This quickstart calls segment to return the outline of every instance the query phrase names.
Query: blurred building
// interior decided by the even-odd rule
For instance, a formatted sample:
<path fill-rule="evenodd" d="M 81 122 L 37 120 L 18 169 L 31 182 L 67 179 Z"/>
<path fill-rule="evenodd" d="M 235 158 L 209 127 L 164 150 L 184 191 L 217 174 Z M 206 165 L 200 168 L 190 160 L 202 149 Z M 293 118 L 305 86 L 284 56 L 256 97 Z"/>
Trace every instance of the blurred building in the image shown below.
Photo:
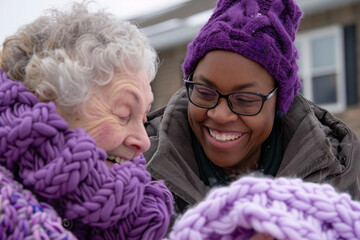
<path fill-rule="evenodd" d="M 335 113 L 339 113 L 354 105 L 358 104 L 360 92 L 359 60 L 360 56 L 360 0 L 297 0 L 303 10 L 304 14 L 297 37 L 296 44 L 300 53 L 299 66 L 299 74 L 303 83 L 302 94 L 316 103 Z M 157 76 L 152 84 L 155 97 L 155 101 L 153 105 L 153 110 L 164 106 L 175 91 L 182 86 L 182 76 L 181 65 L 185 57 L 187 45 L 196 35 L 200 29 L 210 16 L 216 2 L 215 0 L 195 0 L 189 1 L 185 0 L 171 8 L 133 19 L 146 33 L 151 38 L 151 43 L 158 51 L 161 63 Z"/>

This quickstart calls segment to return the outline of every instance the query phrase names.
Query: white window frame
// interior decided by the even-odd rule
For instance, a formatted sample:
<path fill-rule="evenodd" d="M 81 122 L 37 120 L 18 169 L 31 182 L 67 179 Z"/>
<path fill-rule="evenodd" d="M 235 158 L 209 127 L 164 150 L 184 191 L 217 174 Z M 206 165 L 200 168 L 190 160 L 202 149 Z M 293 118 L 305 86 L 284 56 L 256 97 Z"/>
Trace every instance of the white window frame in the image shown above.
<path fill-rule="evenodd" d="M 329 73 L 329 70 L 334 70 L 336 73 L 336 86 L 337 102 L 333 104 L 323 104 L 319 106 L 325 108 L 331 112 L 336 113 L 344 111 L 346 107 L 346 92 L 344 54 L 343 31 L 343 27 L 340 25 L 333 25 L 331 26 L 322 28 L 308 31 L 300 33 L 296 36 L 296 43 L 299 43 L 301 46 L 299 50 L 299 65 L 301 65 L 301 69 L 299 69 L 299 75 L 302 80 L 302 92 L 305 97 L 313 102 L 313 87 L 312 80 L 313 76 L 319 75 L 323 72 L 324 73 Z M 324 67 L 323 69 L 319 69 L 316 73 L 312 69 L 311 40 L 318 38 L 324 37 L 330 35 L 334 36 L 335 58 L 335 67 L 333 68 Z"/>

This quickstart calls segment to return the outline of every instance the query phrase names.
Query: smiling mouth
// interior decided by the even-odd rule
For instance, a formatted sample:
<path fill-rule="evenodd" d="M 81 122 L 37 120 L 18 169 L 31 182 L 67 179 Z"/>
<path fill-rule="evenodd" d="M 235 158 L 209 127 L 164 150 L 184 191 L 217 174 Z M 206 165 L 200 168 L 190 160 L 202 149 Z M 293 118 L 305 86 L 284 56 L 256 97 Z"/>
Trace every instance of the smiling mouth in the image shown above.
<path fill-rule="evenodd" d="M 113 163 L 123 163 L 127 161 L 128 160 L 117 156 L 112 155 L 108 155 L 106 160 L 107 160 Z"/>
<path fill-rule="evenodd" d="M 209 128 L 208 129 L 209 135 L 216 140 L 222 142 L 233 141 L 238 139 L 245 134 L 243 133 L 223 133 L 213 130 Z"/>

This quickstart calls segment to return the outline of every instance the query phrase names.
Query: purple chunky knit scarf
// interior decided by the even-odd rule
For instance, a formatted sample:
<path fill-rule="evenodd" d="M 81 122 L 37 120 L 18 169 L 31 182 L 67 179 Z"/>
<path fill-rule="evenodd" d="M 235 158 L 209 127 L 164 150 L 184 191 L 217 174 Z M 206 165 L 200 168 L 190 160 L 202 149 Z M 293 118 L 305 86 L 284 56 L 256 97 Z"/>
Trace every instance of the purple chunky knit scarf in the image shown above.
<path fill-rule="evenodd" d="M 13 175 L 7 170 L 4 167 L 0 166 L 0 197 L 1 195 L 0 211 L 1 215 L 0 219 L 0 239 L 14 239 L 21 240 L 25 238 L 28 239 L 64 239 L 71 240 L 76 238 L 72 234 L 64 229 L 61 224 L 61 220 L 51 206 L 44 203 L 39 203 L 32 193 L 28 190 L 24 190 L 20 184 L 13 180 Z"/>
<path fill-rule="evenodd" d="M 106 153 L 101 149 L 97 148 L 94 140 L 81 129 L 70 130 L 66 122 L 56 113 L 54 103 L 40 103 L 36 97 L 24 87 L 22 83 L 9 80 L 5 73 L 0 70 L 0 164 L 10 171 L 19 182 L 32 191 L 37 197 L 53 206 L 61 217 L 81 222 L 71 230 L 78 238 L 82 238 L 84 230 L 89 231 L 93 239 L 160 239 L 165 235 L 173 209 L 173 201 L 171 193 L 162 182 L 152 181 L 150 176 L 145 167 L 145 160 L 142 155 L 123 164 L 116 164 L 109 169 L 105 164 Z M 0 224 L 4 224 L 1 220 L 4 216 L 0 216 Z"/>
<path fill-rule="evenodd" d="M 188 210 L 175 224 L 169 236 L 170 240 L 202 240 L 219 239 L 234 240 L 249 239 L 255 232 L 262 233 L 268 233 L 279 240 L 287 239 L 292 240 L 304 239 L 311 240 L 360 239 L 360 203 L 351 200 L 350 195 L 337 193 L 332 186 L 325 184 L 306 183 L 299 179 L 280 178 L 276 179 L 259 178 L 248 176 L 233 182 L 230 186 L 214 189 L 207 195 L 206 199 L 193 208 Z"/>

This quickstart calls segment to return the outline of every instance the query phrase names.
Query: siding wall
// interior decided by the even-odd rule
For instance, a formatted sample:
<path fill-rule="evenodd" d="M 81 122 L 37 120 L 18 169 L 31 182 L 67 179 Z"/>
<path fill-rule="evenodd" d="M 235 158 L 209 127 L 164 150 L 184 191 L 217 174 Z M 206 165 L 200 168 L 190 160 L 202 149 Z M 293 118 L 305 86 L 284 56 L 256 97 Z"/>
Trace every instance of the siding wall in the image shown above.
<path fill-rule="evenodd" d="M 343 26 L 354 25 L 356 30 L 356 49 L 357 69 L 360 69 L 360 9 L 360 3 L 356 3 L 340 8 L 318 14 L 311 16 L 305 16 L 302 20 L 300 28 L 300 31 L 305 31 L 323 27 L 330 25 L 338 24 Z M 357 73 L 357 95 L 360 96 L 360 75 Z M 358 103 L 360 99 L 357 99 Z"/>
<path fill-rule="evenodd" d="M 182 80 L 183 76 L 181 68 L 182 63 L 184 59 L 186 51 L 186 45 L 182 45 L 175 48 L 170 49 L 166 50 L 162 50 L 159 54 L 160 65 L 155 79 L 152 83 L 152 88 L 154 95 L 154 101 L 152 105 L 152 111 L 166 105 L 168 101 L 171 97 L 183 84 Z"/>

